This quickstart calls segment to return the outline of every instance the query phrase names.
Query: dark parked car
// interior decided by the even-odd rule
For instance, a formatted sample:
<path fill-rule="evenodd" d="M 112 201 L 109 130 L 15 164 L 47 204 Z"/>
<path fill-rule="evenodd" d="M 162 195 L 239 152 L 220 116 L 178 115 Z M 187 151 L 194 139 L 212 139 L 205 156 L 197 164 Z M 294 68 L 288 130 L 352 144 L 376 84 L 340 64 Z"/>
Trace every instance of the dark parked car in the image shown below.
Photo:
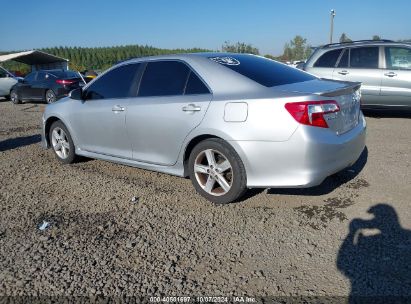
<path fill-rule="evenodd" d="M 10 94 L 10 98 L 13 103 L 17 104 L 23 101 L 45 101 L 48 103 L 52 103 L 61 98 L 67 96 L 70 91 L 84 85 L 84 82 L 79 73 L 71 70 L 49 70 L 47 71 L 36 71 L 29 74 L 22 80 L 15 84 L 12 88 Z"/>

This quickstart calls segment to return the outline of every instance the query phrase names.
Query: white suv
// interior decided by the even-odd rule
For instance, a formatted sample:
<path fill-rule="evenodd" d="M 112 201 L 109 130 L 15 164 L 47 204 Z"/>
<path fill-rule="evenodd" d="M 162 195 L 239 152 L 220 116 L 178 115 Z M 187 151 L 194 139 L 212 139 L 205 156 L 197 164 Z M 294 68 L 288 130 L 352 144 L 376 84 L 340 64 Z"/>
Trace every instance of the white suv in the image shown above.
<path fill-rule="evenodd" d="M 402 43 L 385 40 L 375 41 L 370 41 L 358 41 L 346 43 L 340 43 L 330 44 L 317 48 L 304 66 L 304 70 L 317 76 L 323 78 L 346 81 L 361 82 L 362 101 L 362 108 L 372 108 L 411 109 L 411 44 Z"/>

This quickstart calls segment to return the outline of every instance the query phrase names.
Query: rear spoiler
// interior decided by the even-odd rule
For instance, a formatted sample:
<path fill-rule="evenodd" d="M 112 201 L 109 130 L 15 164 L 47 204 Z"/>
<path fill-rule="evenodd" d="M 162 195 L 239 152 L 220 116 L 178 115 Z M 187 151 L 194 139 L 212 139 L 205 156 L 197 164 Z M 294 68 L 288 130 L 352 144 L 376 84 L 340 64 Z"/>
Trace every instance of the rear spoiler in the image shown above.
<path fill-rule="evenodd" d="M 360 89 L 362 83 L 358 82 L 350 82 L 344 81 L 332 80 L 335 82 L 339 82 L 345 84 L 346 86 L 340 89 L 330 91 L 320 92 L 316 94 L 327 97 L 333 97 L 342 95 L 346 95 L 351 94 Z"/>

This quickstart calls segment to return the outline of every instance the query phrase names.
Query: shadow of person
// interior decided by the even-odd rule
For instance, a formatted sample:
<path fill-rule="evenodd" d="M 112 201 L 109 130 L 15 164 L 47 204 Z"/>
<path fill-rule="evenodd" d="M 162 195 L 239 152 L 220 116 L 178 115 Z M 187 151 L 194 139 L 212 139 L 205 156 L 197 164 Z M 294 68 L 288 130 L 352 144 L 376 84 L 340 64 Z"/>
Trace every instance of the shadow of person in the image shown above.
<path fill-rule="evenodd" d="M 375 216 L 372 220 L 354 219 L 350 222 L 348 234 L 340 248 L 337 259 L 337 268 L 350 279 L 351 283 L 350 303 L 411 303 L 411 231 L 403 229 L 400 225 L 397 214 L 394 208 L 386 204 L 377 204 L 367 211 Z"/>

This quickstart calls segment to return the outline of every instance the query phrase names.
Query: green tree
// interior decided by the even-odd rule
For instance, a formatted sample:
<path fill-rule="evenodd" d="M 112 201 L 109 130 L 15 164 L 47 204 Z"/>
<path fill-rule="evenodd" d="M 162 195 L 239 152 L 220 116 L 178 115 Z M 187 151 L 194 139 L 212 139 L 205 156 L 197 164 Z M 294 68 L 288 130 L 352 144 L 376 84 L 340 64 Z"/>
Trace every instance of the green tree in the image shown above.
<path fill-rule="evenodd" d="M 343 34 L 340 36 L 339 42 L 342 43 L 348 42 L 352 42 L 352 41 L 345 33 L 341 33 Z"/>
<path fill-rule="evenodd" d="M 298 35 L 294 37 L 294 39 L 284 45 L 284 52 L 282 56 L 281 57 L 283 61 L 294 61 L 307 59 L 311 53 L 311 46 L 307 43 L 307 39 L 306 39 L 299 35 Z"/>
<path fill-rule="evenodd" d="M 246 53 L 259 55 L 259 51 L 258 48 L 253 47 L 252 44 L 250 44 L 242 42 L 238 42 L 235 44 L 231 44 L 230 42 L 226 41 L 225 42 L 222 47 L 222 51 L 224 52 L 241 53 Z"/>
<path fill-rule="evenodd" d="M 373 35 L 372 40 L 381 40 L 381 37 L 378 35 Z"/>

